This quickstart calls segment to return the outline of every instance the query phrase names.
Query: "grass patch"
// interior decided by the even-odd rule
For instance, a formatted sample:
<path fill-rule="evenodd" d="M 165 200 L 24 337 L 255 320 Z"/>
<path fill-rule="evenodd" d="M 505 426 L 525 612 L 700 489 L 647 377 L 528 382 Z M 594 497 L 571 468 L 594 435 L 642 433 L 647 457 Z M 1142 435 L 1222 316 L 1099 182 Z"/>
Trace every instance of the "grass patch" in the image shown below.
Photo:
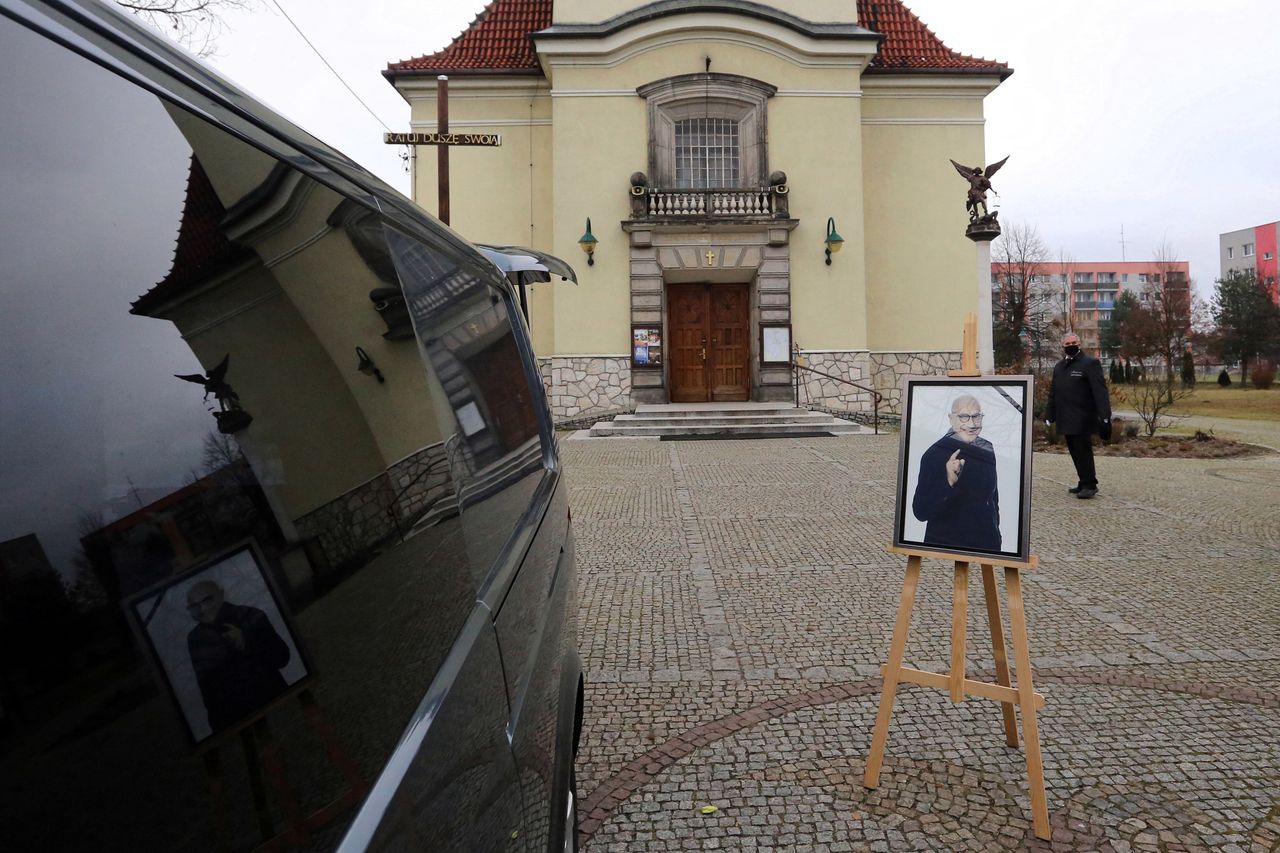
<path fill-rule="evenodd" d="M 1237 418 L 1273 421 L 1280 421 L 1280 383 L 1271 389 L 1261 390 L 1249 385 L 1241 385 L 1238 381 L 1238 376 L 1233 376 L 1233 385 L 1224 388 L 1211 381 L 1199 380 L 1187 398 L 1176 403 L 1171 409 L 1171 414 Z"/>

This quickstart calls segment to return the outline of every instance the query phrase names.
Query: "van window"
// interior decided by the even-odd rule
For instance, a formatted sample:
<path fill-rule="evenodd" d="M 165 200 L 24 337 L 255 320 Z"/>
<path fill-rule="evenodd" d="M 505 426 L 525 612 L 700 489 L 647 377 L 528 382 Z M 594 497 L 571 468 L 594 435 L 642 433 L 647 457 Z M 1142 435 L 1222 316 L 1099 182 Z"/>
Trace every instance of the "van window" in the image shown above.
<path fill-rule="evenodd" d="M 117 849 L 181 850 L 252 846 L 261 840 L 251 794 L 266 772 L 253 769 L 234 732 L 271 712 L 273 738 L 296 745 L 289 779 L 308 814 L 350 790 L 336 756 L 346 756 L 367 781 L 382 768 L 467 619 L 545 472 L 539 390 L 528 381 L 527 356 L 511 325 L 510 295 L 474 255 L 395 234 L 395 253 L 375 212 L 196 117 L 0 17 L 1 88 L 0 195 L 0 597 L 0 835 L 7 849 L 90 849 L 107 837 Z M 330 819 L 313 840 L 318 850 L 336 846 L 352 808 Z M 220 818 L 208 792 L 215 777 L 227 792 Z M 490 701 L 504 714 L 500 672 Z M 317 716 L 332 735 L 317 743 Z"/>

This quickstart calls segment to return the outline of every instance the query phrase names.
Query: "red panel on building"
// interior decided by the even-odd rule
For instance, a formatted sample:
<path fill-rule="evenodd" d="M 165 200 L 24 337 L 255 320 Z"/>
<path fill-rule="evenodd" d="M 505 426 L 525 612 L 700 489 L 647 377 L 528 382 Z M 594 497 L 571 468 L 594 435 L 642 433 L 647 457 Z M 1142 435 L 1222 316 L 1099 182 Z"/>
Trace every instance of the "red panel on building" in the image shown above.
<path fill-rule="evenodd" d="M 1258 280 L 1265 283 L 1273 301 L 1280 301 L 1280 288 L 1277 284 L 1278 280 L 1277 267 L 1277 233 L 1280 228 L 1280 222 L 1274 222 L 1255 228 L 1255 237 L 1256 267 Z"/>

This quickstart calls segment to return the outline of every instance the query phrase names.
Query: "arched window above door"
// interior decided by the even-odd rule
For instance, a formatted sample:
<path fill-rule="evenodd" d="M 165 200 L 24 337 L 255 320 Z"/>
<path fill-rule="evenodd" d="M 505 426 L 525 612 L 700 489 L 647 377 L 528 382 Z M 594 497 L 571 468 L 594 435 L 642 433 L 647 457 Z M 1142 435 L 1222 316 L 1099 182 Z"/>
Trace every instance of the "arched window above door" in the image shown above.
<path fill-rule="evenodd" d="M 649 172 L 653 185 L 664 188 L 764 187 L 767 183 L 767 99 L 777 91 L 774 86 L 739 75 L 705 73 L 682 75 L 653 82 L 637 88 L 637 93 L 647 101 L 649 124 Z"/>

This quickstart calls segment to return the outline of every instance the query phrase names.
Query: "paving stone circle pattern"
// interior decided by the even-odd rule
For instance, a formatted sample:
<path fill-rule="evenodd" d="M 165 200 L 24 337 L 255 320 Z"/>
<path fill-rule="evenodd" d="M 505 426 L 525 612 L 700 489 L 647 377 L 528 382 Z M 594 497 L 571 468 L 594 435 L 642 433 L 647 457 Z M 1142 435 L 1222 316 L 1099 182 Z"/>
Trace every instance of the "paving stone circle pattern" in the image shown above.
<path fill-rule="evenodd" d="M 1069 457 L 1039 453 L 1034 459 L 1032 541 L 1042 568 L 1023 573 L 1035 683 L 1047 702 L 1038 715 L 1053 838 L 1046 842 L 1032 837 L 1023 752 L 1004 744 L 999 705 L 976 697 L 953 705 L 943 691 L 900 685 L 880 786 L 868 791 L 861 783 L 906 560 L 884 552 L 891 539 L 898 436 L 853 435 L 832 438 L 670 442 L 616 439 L 561 441 L 573 509 L 580 591 L 579 641 L 587 677 L 586 716 L 577 768 L 580 824 L 584 851 L 769 850 L 806 851 L 1269 851 L 1280 849 L 1280 455 L 1236 460 L 1099 459 L 1100 495 L 1087 503 L 1066 493 L 1075 480 Z M 926 561 L 912 621 L 905 665 L 945 672 L 949 658 L 952 564 Z M 994 679 L 979 573 L 971 571 L 968 676 Z"/>

